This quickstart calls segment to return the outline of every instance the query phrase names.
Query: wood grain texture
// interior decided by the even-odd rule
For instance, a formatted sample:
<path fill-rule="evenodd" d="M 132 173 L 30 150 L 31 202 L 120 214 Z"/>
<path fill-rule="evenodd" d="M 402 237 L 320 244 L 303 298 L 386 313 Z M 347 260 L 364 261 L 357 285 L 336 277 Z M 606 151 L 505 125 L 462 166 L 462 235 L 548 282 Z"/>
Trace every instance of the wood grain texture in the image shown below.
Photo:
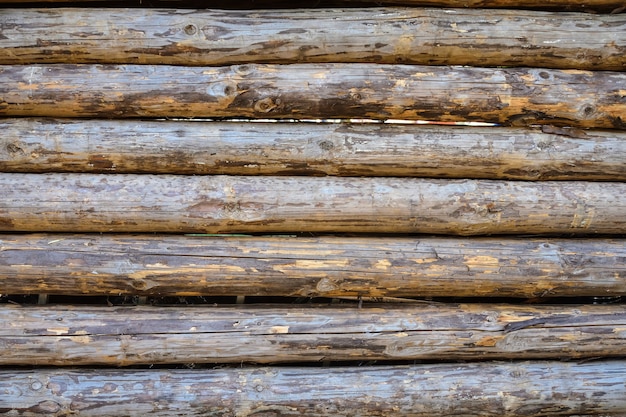
<path fill-rule="evenodd" d="M 13 9 L 0 15 L 1 38 L 0 64 L 66 63 L 195 65 L 202 66 L 253 63 L 360 62 L 396 64 L 499 66 L 516 66 L 626 71 L 626 15 L 602 15 L 506 10 L 367 8 L 363 9 L 212 10 L 138 9 L 77 9 Z"/>
<path fill-rule="evenodd" d="M 546 124 L 598 128 L 626 128 L 626 73 L 615 72 L 535 69 L 502 69 L 370 64 L 315 64 L 271 65 L 254 64 L 224 67 L 188 67 L 157 65 L 57 65 L 0 66 L 0 116 L 96 117 L 113 118 L 169 117 L 322 118 L 421 119 L 443 121 L 482 121 L 512 125 Z"/>
<path fill-rule="evenodd" d="M 439 415 L 458 416 L 476 415 L 493 417 L 510 416 L 585 416 L 598 415 L 616 417 L 626 414 L 626 389 L 623 376 L 626 372 L 626 363 L 622 361 L 600 361 L 580 364 L 555 361 L 512 363 L 489 362 L 469 364 L 431 364 L 427 365 L 320 368 L 276 367 L 184 370 L 0 370 L 0 412 L 27 416 L 79 414 L 84 416 L 125 415 L 181 416 L 181 408 L 189 416 L 303 416 L 379 416 L 398 415 L 414 417 Z"/>
<path fill-rule="evenodd" d="M 97 365 L 117 366 L 188 363 L 249 363 L 392 360 L 526 359 L 612 357 L 623 356 L 626 339 L 626 306 L 517 306 L 472 304 L 462 305 L 441 304 L 404 307 L 319 307 L 275 306 L 201 307 L 120 307 L 55 306 L 35 307 L 3 306 L 0 310 L 0 320 L 11 325 L 0 328 L 0 365 L 47 365 L 64 366 Z"/>
<path fill-rule="evenodd" d="M 345 232 L 356 233 L 425 233 L 471 235 L 494 234 L 623 234 L 626 230 L 626 182 L 532 182 L 390 178 L 188 176 L 161 175 L 37 174 L 0 174 L 0 189 L 4 189 L 4 197 L 0 202 L 0 230 L 8 232 L 162 232 L 191 233 Z"/>
<path fill-rule="evenodd" d="M 149 4 L 138 0 L 118 0 L 106 3 L 110 7 L 164 7 L 234 9 L 283 9 L 314 8 L 328 8 L 365 7 L 385 5 L 417 7 L 476 8 L 535 9 L 543 9 L 559 11 L 585 11 L 591 13 L 619 13 L 623 4 L 623 0 L 548 0 L 544 1 L 534 0 L 316 0 L 300 1 L 296 4 L 288 0 L 236 0 L 226 3 L 216 0 L 153 0 Z M 94 2 L 101 2 L 101 0 L 40 0 L 35 3 L 57 3 L 56 7 L 67 6 L 72 2 L 76 6 L 92 6 Z M 33 3 L 33 0 L 0 0 L 0 4 L 8 4 Z"/>
<path fill-rule="evenodd" d="M 364 124 L 174 122 L 134 121 L 116 120 L 0 119 L 0 171 L 9 172 L 173 173 L 178 174 L 390 176 L 540 180 L 597 180 L 626 181 L 626 131 L 584 131 L 579 129 L 544 126 L 540 129 L 463 127 L 455 126 Z"/>
<path fill-rule="evenodd" d="M 535 297 L 612 296 L 626 295 L 626 244 L 620 239 L 440 238 L 430 237 L 408 238 L 393 237 L 359 238 L 325 237 L 311 238 L 275 236 L 265 237 L 238 237 L 147 235 L 137 236 L 115 235 L 6 235 L 0 236 L 0 293 L 9 294 L 43 293 L 61 295 L 217 296 L 366 297 Z"/>
<path fill-rule="evenodd" d="M 618 13 L 623 12 L 622 8 L 624 4 L 618 0 L 573 0 L 569 1 L 561 0 L 548 0 L 544 1 L 538 0 L 337 0 L 342 6 L 368 3 L 378 5 L 387 5 L 417 7 L 476 8 L 494 8 L 517 9 L 543 9 L 563 11 L 573 10 L 586 11 L 591 13 L 606 12 Z"/>

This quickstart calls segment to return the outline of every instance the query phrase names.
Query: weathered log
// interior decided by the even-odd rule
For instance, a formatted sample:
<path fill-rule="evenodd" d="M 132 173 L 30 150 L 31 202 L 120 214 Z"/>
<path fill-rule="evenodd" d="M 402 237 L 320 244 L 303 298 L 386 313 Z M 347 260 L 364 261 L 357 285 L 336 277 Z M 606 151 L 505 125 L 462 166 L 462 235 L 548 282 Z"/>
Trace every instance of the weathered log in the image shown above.
<path fill-rule="evenodd" d="M 569 1 L 563 0 L 548 0 L 544 1 L 538 0 L 336 0 L 338 4 L 345 5 L 356 4 L 361 6 L 368 3 L 373 4 L 380 5 L 435 7 L 460 8 L 486 8 L 529 9 L 570 10 L 575 10 L 586 11 L 594 13 L 601 12 L 610 12 L 614 14 L 623 12 L 624 3 L 620 0 L 573 0 Z M 183 4 L 191 0 L 170 0 L 175 4 Z M 10 1 L 26 1 L 24 0 L 7 0 Z"/>
<path fill-rule="evenodd" d="M 626 338 L 626 305 L 598 306 L 517 306 L 472 304 L 462 305 L 441 304 L 404 307 L 371 308 L 305 307 L 167 307 L 30 307 L 4 306 L 0 309 L 0 321 L 11 325 L 0 328 L 0 365 L 56 365 L 60 366 L 101 365 L 117 366 L 184 363 L 259 363 L 390 360 L 429 360 L 553 358 L 623 357 Z"/>
<path fill-rule="evenodd" d="M 584 416 L 597 415 L 618 417 L 626 414 L 625 361 L 602 361 L 579 364 L 555 361 L 514 363 L 489 362 L 464 364 L 434 364 L 407 366 L 373 366 L 328 368 L 280 367 L 174 370 L 0 370 L 0 413 L 26 416 L 79 414 L 83 416 L 124 415 L 181 416 L 181 410 L 188 416 L 260 416 L 408 416 L 412 417 L 440 415 L 453 416 Z"/>
<path fill-rule="evenodd" d="M 301 0 L 296 4 L 289 0 L 234 0 L 227 3 L 216 0 L 153 0 L 148 4 L 140 0 L 116 0 L 106 3 L 110 6 L 125 7 L 171 7 L 233 9 L 278 9 L 346 7 L 368 7 L 372 5 L 417 6 L 457 8 L 488 8 L 543 9 L 565 11 L 586 11 L 591 13 L 610 12 L 614 14 L 622 12 L 623 0 L 548 0 L 544 1 L 534 0 L 310 0 L 306 1 Z M 31 3 L 55 3 L 66 4 L 70 3 L 90 5 L 94 2 L 101 2 L 101 0 L 37 0 L 0 0 L 0 4 Z"/>
<path fill-rule="evenodd" d="M 618 131 L 589 131 L 544 126 L 542 131 L 537 129 L 371 124 L 251 123 L 123 121 L 68 121 L 44 119 L 6 119 L 0 121 L 0 172 L 91 172 L 261 175 L 415 176 L 424 177 L 542 180 L 597 180 L 626 181 L 626 133 Z"/>
<path fill-rule="evenodd" d="M 626 295 L 626 246 L 623 240 L 595 239 L 537 239 L 483 238 L 463 239 L 422 237 L 418 238 L 260 237 L 205 237 L 154 235 L 144 236 L 62 235 L 0 235 L 0 293 L 17 294 L 39 293 L 73 295 L 233 296 L 242 295 L 260 296 L 341 297 L 397 297 L 450 296 L 541 297 Z"/>
<path fill-rule="evenodd" d="M 337 232 L 374 233 L 424 233 L 469 235 L 492 234 L 622 234 L 626 232 L 626 182 L 525 182 L 478 180 L 452 180 L 397 178 L 182 176 L 170 175 L 25 174 L 0 174 L 0 186 L 5 196 L 0 202 L 0 230 L 10 232 L 155 232 L 198 233 Z"/>
<path fill-rule="evenodd" d="M 370 64 L 341 64 L 245 65 L 225 67 L 188 67 L 157 65 L 56 65 L 0 66 L 0 116 L 96 117 L 203 117 L 324 118 L 422 119 L 444 121 L 482 121 L 515 125 L 546 124 L 604 128 L 626 128 L 626 73 L 536 69 L 502 69 Z"/>
<path fill-rule="evenodd" d="M 228 11 L 157 9 L 108 9 L 104 12 L 98 9 L 15 9 L 0 15 L 1 35 L 0 64 L 66 63 L 208 65 L 224 65 L 250 63 L 361 62 L 439 65 L 510 66 L 626 71 L 626 15 L 601 15 L 504 10 L 487 12 L 483 10 L 368 8 L 364 9 L 316 9 L 257 11 L 240 10 Z"/>

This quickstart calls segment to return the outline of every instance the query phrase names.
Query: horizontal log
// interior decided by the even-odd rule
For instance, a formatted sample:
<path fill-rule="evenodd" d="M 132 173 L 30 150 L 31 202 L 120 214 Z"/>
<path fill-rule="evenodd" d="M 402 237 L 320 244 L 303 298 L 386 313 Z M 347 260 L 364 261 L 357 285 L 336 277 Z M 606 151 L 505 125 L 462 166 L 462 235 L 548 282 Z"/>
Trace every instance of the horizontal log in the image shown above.
<path fill-rule="evenodd" d="M 367 8 L 363 9 L 294 9 L 250 11 L 246 10 L 107 9 L 105 13 L 98 9 L 13 9 L 0 15 L 1 37 L 0 64 L 67 63 L 198 65 L 203 66 L 254 63 L 351 62 L 396 63 L 434 65 L 513 66 L 626 71 L 626 15 L 601 15 L 510 10 L 495 10 Z"/>
<path fill-rule="evenodd" d="M 189 67 L 158 65 L 53 65 L 0 66 L 0 116 L 102 117 L 106 118 L 147 117 L 177 117 L 326 118 L 419 119 L 443 121 L 481 121 L 513 125 L 546 124 L 625 129 L 626 99 L 626 73 L 539 69 L 444 67 L 402 65 L 344 64 L 245 65 L 225 67 Z"/>
<path fill-rule="evenodd" d="M 0 202 L 0 230 L 8 232 L 130 232 L 221 233 L 314 232 L 387 233 L 425 233 L 470 235 L 493 234 L 624 234 L 626 230 L 626 182 L 529 182 L 395 178 L 179 176 L 171 175 L 26 174 L 0 174 L 0 187 L 5 195 Z"/>
<path fill-rule="evenodd" d="M 598 415 L 618 417 L 626 414 L 626 389 L 624 385 L 625 361 L 601 361 L 579 364 L 555 361 L 513 363 L 434 364 L 407 366 L 377 366 L 324 368 L 278 367 L 181 370 L 0 370 L 0 413 L 30 416 L 79 413 L 84 416 L 127 415 L 180 416 L 182 411 L 188 416 L 251 416 L 255 415 L 292 416 L 431 416 L 435 415 L 462 416 L 582 416 Z"/>
<path fill-rule="evenodd" d="M 360 297 L 471 297 L 475 296 L 514 297 L 613 296 L 626 295 L 626 246 L 623 240 L 591 239 L 474 238 L 470 239 L 424 237 L 415 238 L 265 237 L 170 236 L 166 235 L 133 236 L 119 235 L 9 235 L 0 235 L 0 293 L 16 294 L 41 293 L 66 295 L 229 296 Z"/>
<path fill-rule="evenodd" d="M 455 126 L 363 124 L 172 122 L 152 121 L 96 120 L 0 119 L 0 172 L 84 172 L 269 175 L 408 176 L 454 178 L 496 178 L 530 180 L 593 180 L 626 181 L 626 131 L 586 131 L 548 126 L 538 129 L 462 127 Z"/>
<path fill-rule="evenodd" d="M 624 4 L 619 0 L 574 0 L 570 1 L 562 0 L 548 0 L 544 1 L 536 0 L 335 0 L 343 6 L 356 4 L 361 6 L 368 3 L 378 5 L 387 5 L 417 7 L 415 6 L 428 7 L 467 8 L 496 8 L 519 9 L 542 9 L 566 11 L 576 10 L 585 11 L 593 13 L 602 12 L 610 12 L 614 14 L 622 12 Z M 188 4 L 190 0 L 171 0 L 173 4 Z M 75 1 L 73 0 L 45 0 L 48 1 Z M 2 0 L 5 1 L 26 1 L 24 0 Z M 271 2 L 276 0 L 266 0 Z"/>
<path fill-rule="evenodd" d="M 117 0 L 106 3 L 110 6 L 123 7 L 168 7 L 232 9 L 277 9 L 363 7 L 386 5 L 417 7 L 475 8 L 542 9 L 564 11 L 585 11 L 591 13 L 610 12 L 614 14 L 622 12 L 623 0 L 549 0 L 545 1 L 533 0 L 319 0 L 299 1 L 296 6 L 293 1 L 285 0 L 236 0 L 226 3 L 215 0 L 152 0 L 149 5 L 139 0 Z M 41 3 L 57 3 L 67 5 L 72 2 L 76 5 L 92 6 L 94 2 L 102 2 L 102 0 L 37 0 L 0 0 L 0 4 Z"/>
<path fill-rule="evenodd" d="M 434 360 L 615 357 L 623 356 L 626 339 L 626 305 L 588 306 L 557 306 L 453 305 L 442 304 L 387 308 L 288 307 L 138 307 L 28 307 L 6 306 L 0 308 L 0 320 L 11 325 L 0 329 L 0 365 L 56 365 L 61 366 L 100 365 L 117 366 L 184 363 L 259 363 L 391 360 Z"/>

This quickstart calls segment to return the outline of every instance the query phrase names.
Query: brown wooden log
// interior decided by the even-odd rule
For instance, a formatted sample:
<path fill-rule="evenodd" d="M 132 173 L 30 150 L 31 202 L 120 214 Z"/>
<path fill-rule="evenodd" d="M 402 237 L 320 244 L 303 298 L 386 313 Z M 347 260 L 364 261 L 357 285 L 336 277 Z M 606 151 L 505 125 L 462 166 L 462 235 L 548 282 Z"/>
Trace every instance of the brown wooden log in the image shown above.
<path fill-rule="evenodd" d="M 397 64 L 498 66 L 517 66 L 626 71 L 626 15 L 600 15 L 509 10 L 489 11 L 483 10 L 368 8 L 364 9 L 302 9 L 248 11 L 152 9 L 52 9 L 13 9 L 0 15 L 1 37 L 0 64 L 66 63 L 208 65 L 224 65 L 249 63 L 362 62 Z"/>
<path fill-rule="evenodd" d="M 196 117 L 327 118 L 420 119 L 444 121 L 482 121 L 514 125 L 545 124 L 626 129 L 626 73 L 536 69 L 499 69 L 397 65 L 344 64 L 245 65 L 225 67 L 185 67 L 158 65 L 57 65 L 0 66 L 0 116 L 96 117 Z"/>
<path fill-rule="evenodd" d="M 151 232 L 204 233 L 331 232 L 370 233 L 425 233 L 471 235 L 492 234 L 622 234 L 626 232 L 626 182 L 525 182 L 477 180 L 451 180 L 396 178 L 178 176 L 172 175 L 23 174 L 0 174 L 0 187 L 5 195 L 0 202 L 0 230 L 10 232 Z"/>
<path fill-rule="evenodd" d="M 587 239 L 474 238 L 467 239 L 421 237 L 417 238 L 261 237 L 80 235 L 0 235 L 0 293 L 17 294 L 40 293 L 70 295 L 215 296 L 372 297 L 471 297 L 475 296 L 512 297 L 613 296 L 626 295 L 626 246 L 623 240 Z"/>
<path fill-rule="evenodd" d="M 441 415 L 452 416 L 592 416 L 620 417 L 626 414 L 626 389 L 623 378 L 626 368 L 625 361 L 600 361 L 580 364 L 555 361 L 538 361 L 515 363 L 488 362 L 464 364 L 434 364 L 407 366 L 375 366 L 330 368 L 280 367 L 179 370 L 83 370 L 0 370 L 0 411 L 8 415 L 38 416 L 78 413 L 82 416 L 129 415 L 180 416 L 182 411 L 188 416 L 330 416 L 407 416 L 412 417 Z"/>
<path fill-rule="evenodd" d="M 443 304 L 380 308 L 376 307 L 288 307 L 138 307 L 21 307 L 6 305 L 0 309 L 0 321 L 11 325 L 0 328 L 0 365 L 54 365 L 61 366 L 100 365 L 117 366 L 186 363 L 259 363 L 390 360 L 432 360 L 489 359 L 623 357 L 626 338 L 626 305 L 584 306 L 559 306 L 453 305 Z"/>
<path fill-rule="evenodd" d="M 531 180 L 593 180 L 626 181 L 626 131 L 591 131 L 543 126 L 543 131 L 536 129 L 412 125 L 356 124 L 175 122 L 24 119 L 0 119 L 0 172 L 88 172 L 262 175 L 406 176 L 456 178 L 497 178 Z"/>

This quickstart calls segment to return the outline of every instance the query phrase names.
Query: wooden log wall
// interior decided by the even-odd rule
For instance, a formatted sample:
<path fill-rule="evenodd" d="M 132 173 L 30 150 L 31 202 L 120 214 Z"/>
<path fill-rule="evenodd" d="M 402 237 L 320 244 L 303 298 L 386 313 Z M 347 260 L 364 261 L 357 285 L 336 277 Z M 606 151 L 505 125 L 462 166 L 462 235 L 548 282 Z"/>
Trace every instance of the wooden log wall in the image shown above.
<path fill-rule="evenodd" d="M 626 416 L 626 17 L 622 0 L 382 0 L 342 0 L 296 5 L 279 0 L 221 3 L 185 1 L 96 3 L 92 2 L 0 0 L 0 324 L 0 416 L 68 415 L 355 416 Z"/>

